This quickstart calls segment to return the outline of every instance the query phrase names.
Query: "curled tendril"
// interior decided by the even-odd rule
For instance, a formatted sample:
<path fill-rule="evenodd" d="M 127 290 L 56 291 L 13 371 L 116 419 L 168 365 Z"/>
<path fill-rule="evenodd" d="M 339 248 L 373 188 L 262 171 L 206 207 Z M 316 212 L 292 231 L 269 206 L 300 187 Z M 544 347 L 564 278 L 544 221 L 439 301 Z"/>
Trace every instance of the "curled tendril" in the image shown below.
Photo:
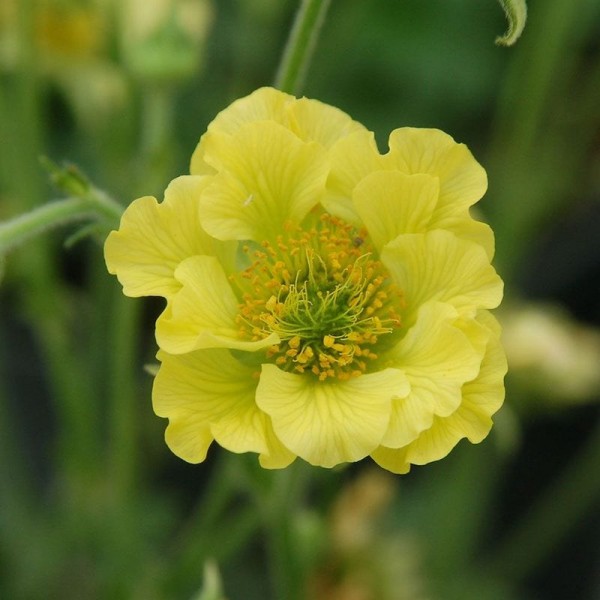
<path fill-rule="evenodd" d="M 527 15 L 527 8 L 525 0 L 498 0 L 504 11 L 508 22 L 508 29 L 503 36 L 498 36 L 495 41 L 497 45 L 509 46 L 513 45 L 520 36 L 525 26 Z"/>

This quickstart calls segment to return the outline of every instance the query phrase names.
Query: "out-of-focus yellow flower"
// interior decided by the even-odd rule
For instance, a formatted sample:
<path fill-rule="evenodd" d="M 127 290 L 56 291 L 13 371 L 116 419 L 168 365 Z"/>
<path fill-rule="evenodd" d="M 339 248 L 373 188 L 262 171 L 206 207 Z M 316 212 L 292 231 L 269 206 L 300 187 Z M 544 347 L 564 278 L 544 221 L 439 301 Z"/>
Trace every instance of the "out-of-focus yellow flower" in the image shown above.
<path fill-rule="evenodd" d="M 110 234 L 104 250 L 109 271 L 117 275 L 128 296 L 160 295 L 168 301 L 156 328 L 161 366 L 154 384 L 153 398 L 156 414 L 170 418 L 165 439 L 175 453 L 189 462 L 202 462 L 213 439 L 232 452 L 256 452 L 265 468 L 283 468 L 298 456 L 312 464 L 327 467 L 372 456 L 376 462 L 395 473 L 444 457 L 463 436 L 476 443 L 486 436 L 503 398 L 504 356 L 499 343 L 499 327 L 488 311 L 500 303 L 503 284 L 490 264 L 494 240 L 488 227 L 471 219 L 468 208 L 486 192 L 486 174 L 465 147 L 438 130 L 396 129 L 390 136 L 390 153 L 380 155 L 370 132 L 338 109 L 307 98 L 299 99 L 266 87 L 232 104 L 211 122 L 192 159 L 191 174 L 172 181 L 161 204 L 149 196 L 134 201 L 124 214 L 119 231 Z"/>
<path fill-rule="evenodd" d="M 83 61 L 96 57 L 101 53 L 106 41 L 106 25 L 105 16 L 98 6 L 73 2 L 66 3 L 55 0 L 40 0 L 33 5 L 32 22 L 32 44 L 38 53 L 41 70 L 52 69 L 58 61 Z M 18 0 L 4 0 L 0 5 L 0 67 L 7 70 L 19 69 L 21 63 L 25 40 L 19 38 L 19 12 L 25 9 L 19 5 Z"/>
<path fill-rule="evenodd" d="M 428 600 L 422 565 L 422 551 L 417 537 L 390 524 L 385 518 L 391 507 L 397 489 L 391 475 L 379 470 L 366 470 L 342 489 L 332 508 L 327 529 L 329 548 L 323 555 L 309 583 L 309 598 L 316 600 Z"/>
<path fill-rule="evenodd" d="M 600 389 L 600 331 L 576 322 L 565 312 L 555 306 L 539 304 L 526 304 L 505 309 L 502 316 L 503 330 L 503 338 L 514 381 L 519 383 L 522 387 L 549 401 L 556 402 L 575 402 L 588 400 L 594 398 Z"/>
<path fill-rule="evenodd" d="M 10 71 L 30 68 L 26 63 L 28 52 L 25 47 L 32 46 L 36 72 L 52 83 L 64 96 L 78 121 L 87 129 L 100 128 L 124 106 L 128 92 L 124 73 L 109 55 L 109 48 L 111 44 L 107 1 L 59 0 L 41 0 L 31 4 L 31 40 L 24 38 L 23 27 L 18 25 L 20 10 L 27 10 L 15 0 L 4 0 L 0 5 L 0 69 Z"/>
<path fill-rule="evenodd" d="M 90 58 L 101 53 L 106 39 L 106 25 L 104 16 L 98 7 L 74 3 L 62 5 L 54 1 L 42 3 L 36 15 L 36 40 L 43 56 L 61 56 L 80 59 Z"/>

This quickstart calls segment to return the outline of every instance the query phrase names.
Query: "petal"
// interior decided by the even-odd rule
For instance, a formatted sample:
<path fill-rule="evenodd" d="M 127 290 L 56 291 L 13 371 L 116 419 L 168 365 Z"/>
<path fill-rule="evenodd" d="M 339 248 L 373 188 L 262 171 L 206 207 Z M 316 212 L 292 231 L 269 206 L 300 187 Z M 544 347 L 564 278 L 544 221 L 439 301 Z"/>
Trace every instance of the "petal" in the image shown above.
<path fill-rule="evenodd" d="M 305 142 L 315 141 L 324 147 L 329 148 L 338 140 L 355 131 L 364 130 L 364 127 L 339 109 L 316 100 L 305 98 L 298 99 L 273 88 L 264 87 L 241 99 L 237 100 L 217 115 L 208 127 L 208 132 L 219 132 L 232 135 L 244 125 L 260 121 L 272 121 L 288 129 Z M 192 157 L 190 172 L 194 174 L 214 173 L 214 169 L 204 161 L 204 157 L 210 144 L 210 136 L 203 136 Z"/>
<path fill-rule="evenodd" d="M 268 469 L 277 469 L 284 468 L 291 464 L 296 458 L 296 454 L 293 453 L 284 446 L 276 435 L 273 429 L 271 419 L 265 415 L 265 437 L 267 446 L 267 450 L 259 455 L 259 462 L 261 467 Z"/>
<path fill-rule="evenodd" d="M 277 343 L 280 339 L 274 334 L 264 340 L 251 342 L 240 338 L 240 329 L 236 321 L 239 303 L 231 288 L 225 272 L 215 257 L 205 256 L 194 256 L 183 261 L 175 271 L 175 276 L 182 286 L 181 290 L 173 296 L 167 308 L 157 321 L 156 337 L 159 347 L 172 354 L 180 354 L 204 348 L 214 348 L 221 347 L 252 351 Z"/>
<path fill-rule="evenodd" d="M 386 156 L 386 163 L 408 174 L 425 173 L 438 177 L 440 181 L 440 197 L 437 210 L 438 218 L 443 219 L 470 206 L 482 198 L 487 188 L 487 176 L 485 171 L 473 157 L 468 148 L 463 144 L 457 144 L 451 136 L 439 130 L 433 129 L 401 128 L 390 133 L 389 144 L 390 151 Z"/>
<path fill-rule="evenodd" d="M 411 465 L 406 459 L 406 448 L 393 449 L 381 446 L 371 453 L 371 457 L 379 466 L 396 474 L 405 474 L 410 471 Z"/>
<path fill-rule="evenodd" d="M 258 406 L 271 416 L 275 433 L 285 446 L 312 465 L 331 467 L 342 462 L 357 461 L 371 452 L 380 442 L 388 423 L 392 398 L 409 392 L 405 375 L 397 369 L 386 369 L 380 372 L 360 376 L 347 381 L 321 382 L 314 378 L 285 372 L 270 364 L 264 364 L 256 394 Z"/>
<path fill-rule="evenodd" d="M 472 331 L 463 323 L 457 326 L 458 313 L 454 307 L 439 303 L 428 303 L 420 308 L 416 323 L 390 353 L 389 357 L 394 366 L 403 370 L 410 384 L 410 392 L 406 397 L 393 401 L 390 423 L 382 442 L 386 447 L 399 448 L 411 442 L 423 431 L 431 426 L 435 415 L 448 416 L 457 410 L 462 398 L 461 389 L 464 383 L 473 379 L 478 373 L 487 339 L 481 345 L 480 327 L 474 326 L 473 341 L 468 334 Z"/>
<path fill-rule="evenodd" d="M 170 422 L 165 431 L 165 441 L 170 450 L 177 456 L 190 463 L 196 464 L 204 461 L 211 443 L 213 442 L 214 438 L 205 422 L 202 422 L 192 417 L 178 421 L 174 421 Z"/>
<path fill-rule="evenodd" d="M 302 98 L 286 105 L 290 116 L 291 130 L 304 141 L 315 141 L 326 148 L 330 148 L 339 140 L 354 132 L 366 132 L 365 127 L 354 120 L 342 110 L 319 101 L 306 98 Z"/>
<path fill-rule="evenodd" d="M 254 122 L 271 120 L 289 128 L 290 122 L 290 117 L 286 107 L 296 99 L 292 96 L 270 87 L 262 87 L 251 94 L 235 101 L 217 115 L 207 128 L 207 132 L 219 132 L 232 135 L 243 125 Z M 204 161 L 204 157 L 209 136 L 204 135 L 201 139 L 191 158 L 190 173 L 195 174 L 214 173 L 214 169 Z"/>
<path fill-rule="evenodd" d="M 489 225 L 471 217 L 467 209 L 462 213 L 458 213 L 449 218 L 439 219 L 434 211 L 429 228 L 432 229 L 436 228 L 445 229 L 453 233 L 459 238 L 473 242 L 483 247 L 490 261 L 492 260 L 495 252 L 495 240 L 493 231 Z"/>
<path fill-rule="evenodd" d="M 458 411 L 451 416 L 464 424 L 468 420 L 470 427 L 462 427 L 463 434 L 473 443 L 478 443 L 486 437 L 492 425 L 491 416 L 497 412 L 503 404 L 505 392 L 504 385 L 504 377 L 507 371 L 507 359 L 499 339 L 499 326 L 495 318 L 486 311 L 481 311 L 477 319 L 488 328 L 492 333 L 489 339 L 488 346 L 477 378 L 463 386 L 463 402 Z M 459 422 L 451 424 L 458 426 Z"/>
<path fill-rule="evenodd" d="M 352 133 L 335 144 L 330 150 L 331 170 L 327 183 L 327 193 L 322 203 L 327 211 L 351 223 L 360 224 L 360 219 L 357 214 L 351 199 L 353 191 L 357 184 L 370 173 L 385 168 L 383 157 L 379 154 L 373 132 L 363 130 Z"/>
<path fill-rule="evenodd" d="M 492 334 L 489 339 L 487 349 L 478 376 L 463 386 L 461 406 L 449 417 L 436 417 L 430 429 L 422 433 L 407 449 L 406 459 L 415 464 L 423 464 L 440 459 L 447 455 L 462 438 L 466 438 L 473 443 L 479 443 L 486 437 L 492 426 L 492 415 L 501 407 L 504 397 L 504 388 L 503 379 L 507 369 L 506 358 L 497 336 Z"/>
<path fill-rule="evenodd" d="M 123 214 L 119 230 L 111 232 L 105 243 L 104 253 L 109 272 L 116 275 L 123 286 L 124 293 L 129 296 L 155 295 L 168 297 L 179 290 L 180 284 L 174 277 L 174 271 L 185 258 L 198 254 L 214 254 L 222 244 L 213 239 L 201 228 L 198 216 L 198 201 L 201 193 L 208 183 L 208 177 L 179 177 L 171 182 L 165 193 L 165 200 L 160 205 L 153 197 L 144 197 L 134 201 Z"/>
<path fill-rule="evenodd" d="M 255 401 L 255 392 L 258 379 L 253 369 L 235 360 L 227 350 L 211 349 L 175 356 L 160 351 L 158 356 L 162 363 L 153 387 L 153 404 L 156 415 L 170 419 L 166 437 L 167 444 L 176 455 L 189 462 L 201 462 L 205 457 L 208 446 L 213 438 L 223 447 L 234 452 L 268 452 L 266 418 L 257 407 Z"/>
<path fill-rule="evenodd" d="M 217 239 L 249 239 L 259 241 L 276 238 L 290 223 L 299 223 L 321 199 L 329 166 L 323 149 L 316 143 L 305 143 L 281 126 L 270 122 L 260 122 L 242 126 L 234 136 L 215 134 L 211 137 L 210 152 L 206 152 L 206 160 L 219 171 L 201 197 L 201 221 L 204 228 Z"/>
<path fill-rule="evenodd" d="M 396 473 L 405 473 L 409 471 L 411 463 L 421 465 L 445 457 L 463 437 L 474 443 L 478 443 L 486 437 L 492 426 L 491 416 L 501 407 L 504 397 L 504 388 L 503 379 L 507 369 L 506 358 L 499 341 L 499 330 L 496 320 L 486 311 L 481 311 L 477 316 L 477 321 L 489 334 L 486 350 L 477 377 L 463 386 L 461 404 L 455 412 L 446 417 L 435 417 L 430 428 L 423 432 L 411 443 L 401 448 L 395 449 L 381 446 L 372 453 L 372 457 L 380 466 Z"/>
<path fill-rule="evenodd" d="M 355 209 L 368 231 L 377 249 L 381 250 L 382 247 L 402 233 L 421 233 L 426 231 L 438 199 L 439 188 L 438 179 L 428 175 L 408 175 L 394 171 L 377 171 L 368 175 L 359 182 L 353 193 L 353 200 Z"/>
<path fill-rule="evenodd" d="M 401 235 L 385 247 L 382 252 L 382 260 L 390 272 L 396 283 L 403 291 L 407 307 L 405 315 L 406 326 L 410 326 L 414 322 L 419 307 L 427 302 L 434 301 L 451 304 L 463 313 L 472 313 L 479 308 L 494 308 L 501 302 L 503 287 L 502 281 L 491 265 L 484 249 L 474 243 L 463 240 L 446 231 L 436 230 L 423 234 L 413 234 Z"/>

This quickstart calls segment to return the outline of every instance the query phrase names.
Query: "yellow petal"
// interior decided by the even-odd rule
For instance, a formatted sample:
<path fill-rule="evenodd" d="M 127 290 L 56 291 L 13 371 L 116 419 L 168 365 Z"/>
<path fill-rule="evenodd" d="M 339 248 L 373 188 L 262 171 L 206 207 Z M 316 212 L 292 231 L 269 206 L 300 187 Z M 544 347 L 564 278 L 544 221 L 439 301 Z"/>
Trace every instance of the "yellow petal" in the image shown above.
<path fill-rule="evenodd" d="M 386 156 L 387 164 L 408 174 L 423 173 L 438 177 L 440 181 L 440 197 L 437 209 L 438 218 L 442 219 L 462 211 L 481 199 L 487 188 L 487 176 L 485 171 L 473 157 L 471 153 L 464 144 L 457 144 L 447 133 L 434 129 L 401 128 L 393 131 L 389 139 L 389 152 Z"/>
<path fill-rule="evenodd" d="M 214 134 L 205 159 L 219 171 L 201 197 L 201 221 L 204 228 L 217 239 L 249 239 L 259 241 L 276 238 L 290 223 L 299 223 L 321 199 L 329 166 L 323 149 L 316 143 L 304 143 L 293 134 L 281 126 L 270 122 L 259 122 L 243 126 L 234 135 Z"/>
<path fill-rule="evenodd" d="M 244 125 L 261 121 L 271 121 L 284 127 L 306 142 L 314 141 L 326 148 L 330 147 L 338 140 L 355 131 L 364 130 L 364 127 L 339 109 L 316 100 L 305 98 L 297 99 L 290 95 L 269 87 L 265 87 L 257 90 L 248 96 L 237 100 L 217 115 L 208 127 L 208 132 L 217 132 L 233 135 Z M 203 136 L 192 157 L 190 172 L 194 174 L 213 174 L 215 169 L 207 163 L 204 158 L 210 146 L 210 136 Z"/>
<path fill-rule="evenodd" d="M 371 453 L 371 457 L 379 466 L 396 474 L 405 474 L 410 471 L 411 465 L 406 459 L 406 448 L 393 449 L 381 446 Z"/>
<path fill-rule="evenodd" d="M 273 121 L 287 128 L 290 128 L 290 116 L 286 108 L 290 103 L 295 101 L 294 97 L 270 87 L 262 87 L 251 94 L 235 101 L 217 115 L 207 128 L 207 132 L 217 132 L 232 135 L 243 125 L 259 121 Z M 204 135 L 201 139 L 191 158 L 190 173 L 195 174 L 214 173 L 214 169 L 204 161 L 208 136 Z"/>
<path fill-rule="evenodd" d="M 367 229 L 371 239 L 379 250 L 401 233 L 421 233 L 426 231 L 438 199 L 439 187 L 437 178 L 427 175 L 408 175 L 395 171 L 376 171 L 363 178 L 356 187 L 353 194 L 354 207 Z"/>
<path fill-rule="evenodd" d="M 109 273 L 116 274 L 123 287 L 124 293 L 129 296 L 155 295 L 168 297 L 178 291 L 181 285 L 174 277 L 174 271 L 184 259 L 197 254 L 213 254 L 220 250 L 216 244 L 222 244 L 213 239 L 201 228 L 198 213 L 198 203 L 201 192 L 207 185 L 207 177 L 179 177 L 171 182 L 165 193 L 165 200 L 160 205 L 153 197 L 144 197 L 132 202 L 123 215 L 119 230 L 111 232 L 106 241 L 104 251 Z"/>
<path fill-rule="evenodd" d="M 227 350 L 211 349 L 175 356 L 162 352 L 158 354 L 162 364 L 154 382 L 153 395 L 153 404 L 156 415 L 170 419 L 166 434 L 167 443 L 173 452 L 188 462 L 200 462 L 204 460 L 209 443 L 214 438 L 220 445 L 233 452 L 250 452 L 265 453 L 269 451 L 266 436 L 266 418 L 257 407 L 255 401 L 255 388 L 258 380 L 252 369 L 235 360 Z"/>
<path fill-rule="evenodd" d="M 190 463 L 196 464 L 204 461 L 211 443 L 214 439 L 207 424 L 191 418 L 178 421 L 174 421 L 170 422 L 165 431 L 165 441 L 170 450 L 178 457 Z"/>
<path fill-rule="evenodd" d="M 462 401 L 457 411 L 446 417 L 436 417 L 428 430 L 423 432 L 407 449 L 406 457 L 412 464 L 424 464 L 445 457 L 462 438 L 466 438 L 473 443 L 479 443 L 486 437 L 492 426 L 492 415 L 501 407 L 504 397 L 504 388 L 503 379 L 507 369 L 506 359 L 498 338 L 494 333 L 489 338 L 487 349 L 478 376 L 463 386 L 462 393 Z"/>
<path fill-rule="evenodd" d="M 471 443 L 478 443 L 486 437 L 492 425 L 491 416 L 495 414 L 503 404 L 505 392 L 503 379 L 507 371 L 507 360 L 499 338 L 499 326 L 493 316 L 486 311 L 481 311 L 478 317 L 479 321 L 492 331 L 486 352 L 477 378 L 463 386 L 463 402 L 457 412 L 453 416 L 458 421 L 452 424 L 464 433 Z M 471 426 L 468 427 L 463 426 L 468 421 Z M 461 428 L 459 421 L 463 421 Z"/>
<path fill-rule="evenodd" d="M 499 304 L 502 297 L 503 283 L 491 265 L 483 247 L 461 239 L 446 231 L 435 230 L 424 234 L 413 234 L 401 235 L 383 249 L 382 260 L 390 272 L 396 283 L 403 291 L 407 306 L 405 316 L 406 326 L 412 325 L 420 306 L 431 301 L 449 303 L 463 313 L 471 313 L 480 308 L 493 308 Z"/>
<path fill-rule="evenodd" d="M 330 150 L 331 170 L 327 183 L 327 192 L 322 204 L 327 211 L 351 223 L 360 224 L 360 220 L 352 202 L 353 190 L 359 182 L 370 173 L 385 168 L 384 160 L 377 149 L 373 132 L 362 130 L 350 134 L 335 144 Z"/>
<path fill-rule="evenodd" d="M 402 128 L 391 133 L 389 143 L 390 151 L 385 157 L 386 168 L 397 168 L 402 172 L 411 174 L 423 173 L 439 178 L 439 198 L 429 224 L 429 229 L 447 229 L 462 239 L 469 240 L 482 245 L 491 259 L 494 253 L 494 240 L 492 231 L 487 225 L 473 219 L 469 213 L 469 208 L 483 196 L 487 188 L 487 176 L 485 170 L 477 162 L 464 144 L 458 144 L 447 134 L 438 130 L 428 129 Z"/>
<path fill-rule="evenodd" d="M 411 463 L 420 465 L 440 459 L 446 456 L 463 437 L 474 443 L 478 443 L 486 437 L 492 426 L 492 415 L 501 407 L 504 397 L 504 388 L 503 379 L 507 369 L 506 359 L 499 341 L 499 327 L 493 317 L 486 311 L 482 311 L 477 316 L 478 325 L 489 333 L 486 348 L 477 377 L 463 385 L 461 403 L 455 412 L 446 417 L 436 416 L 428 429 L 420 433 L 416 439 L 402 448 L 395 449 L 381 446 L 372 453 L 372 457 L 380 466 L 396 473 L 406 473 L 410 468 Z"/>
<path fill-rule="evenodd" d="M 458 213 L 449 218 L 439 219 L 435 212 L 432 217 L 429 228 L 432 229 L 436 228 L 445 229 L 453 233 L 458 237 L 465 240 L 473 242 L 483 247 L 490 261 L 492 260 L 495 252 L 495 241 L 494 234 L 491 228 L 488 224 L 478 221 L 471 217 L 467 209 L 462 214 Z"/>
<path fill-rule="evenodd" d="M 467 334 L 471 331 L 463 322 L 457 327 L 458 314 L 454 306 L 438 303 L 429 303 L 421 307 L 415 324 L 388 355 L 394 366 L 403 370 L 410 384 L 410 392 L 406 397 L 393 401 L 390 423 L 382 442 L 386 447 L 399 448 L 411 442 L 423 431 L 431 427 L 435 415 L 447 416 L 456 411 L 462 399 L 461 389 L 464 383 L 473 379 L 479 370 L 487 337 L 480 343 L 480 328 L 475 328 L 473 341 Z"/>
<path fill-rule="evenodd" d="M 407 393 L 408 385 L 404 374 L 396 369 L 386 369 L 380 372 L 364 375 L 345 381 L 322 382 L 309 377 L 283 372 L 273 365 L 264 364 L 256 394 L 258 406 L 271 417 L 275 434 L 287 448 L 313 465 L 331 467 L 339 463 L 357 461 L 370 453 L 380 442 L 388 423 L 392 398 Z"/>
<path fill-rule="evenodd" d="M 315 141 L 326 148 L 330 148 L 339 140 L 354 132 L 367 132 L 364 126 L 354 120 L 348 115 L 339 109 L 316 100 L 302 98 L 288 104 L 286 107 L 290 117 L 291 129 L 299 138 L 305 141 Z"/>
<path fill-rule="evenodd" d="M 270 417 L 265 415 L 265 438 L 267 446 L 267 450 L 259 455 L 259 462 L 261 467 L 268 469 L 279 469 L 287 467 L 296 459 L 296 455 L 286 448 L 275 434 Z"/>
<path fill-rule="evenodd" d="M 235 322 L 238 311 L 238 301 L 221 266 L 216 258 L 207 256 L 194 256 L 183 261 L 175 271 L 175 277 L 183 287 L 173 296 L 167 308 L 159 318 L 156 325 L 156 337 L 159 347 L 172 354 L 180 354 L 204 348 L 214 348 L 221 347 L 252 351 L 277 343 L 280 339 L 274 334 L 264 340 L 252 342 L 241 338 L 239 325 Z"/>

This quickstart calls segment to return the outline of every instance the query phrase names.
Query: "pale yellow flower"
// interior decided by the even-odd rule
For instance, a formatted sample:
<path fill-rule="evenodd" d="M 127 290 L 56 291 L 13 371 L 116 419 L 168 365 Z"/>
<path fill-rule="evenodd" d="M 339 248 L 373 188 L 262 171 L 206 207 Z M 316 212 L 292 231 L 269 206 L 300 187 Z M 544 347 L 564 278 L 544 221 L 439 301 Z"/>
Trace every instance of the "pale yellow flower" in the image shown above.
<path fill-rule="evenodd" d="M 104 248 L 107 264 L 129 296 L 162 295 L 168 302 L 155 327 L 161 364 L 152 396 L 156 413 L 170 419 L 165 439 L 175 453 L 190 462 L 202 462 L 212 441 L 234 452 L 257 452 L 263 467 L 285 467 L 297 457 L 325 468 L 370 456 L 382 466 L 397 473 L 445 456 L 462 437 L 478 443 L 490 432 L 492 414 L 502 405 L 505 365 L 496 321 L 487 311 L 500 303 L 503 284 L 490 264 L 494 241 L 489 227 L 472 219 L 467 210 L 485 193 L 487 176 L 466 148 L 438 130 L 398 129 L 390 135 L 390 152 L 380 155 L 369 131 L 333 106 L 264 88 L 232 104 L 213 120 L 192 158 L 191 174 L 172 181 L 161 204 L 149 197 L 138 199 L 125 211 L 119 231 L 111 233 Z"/>

